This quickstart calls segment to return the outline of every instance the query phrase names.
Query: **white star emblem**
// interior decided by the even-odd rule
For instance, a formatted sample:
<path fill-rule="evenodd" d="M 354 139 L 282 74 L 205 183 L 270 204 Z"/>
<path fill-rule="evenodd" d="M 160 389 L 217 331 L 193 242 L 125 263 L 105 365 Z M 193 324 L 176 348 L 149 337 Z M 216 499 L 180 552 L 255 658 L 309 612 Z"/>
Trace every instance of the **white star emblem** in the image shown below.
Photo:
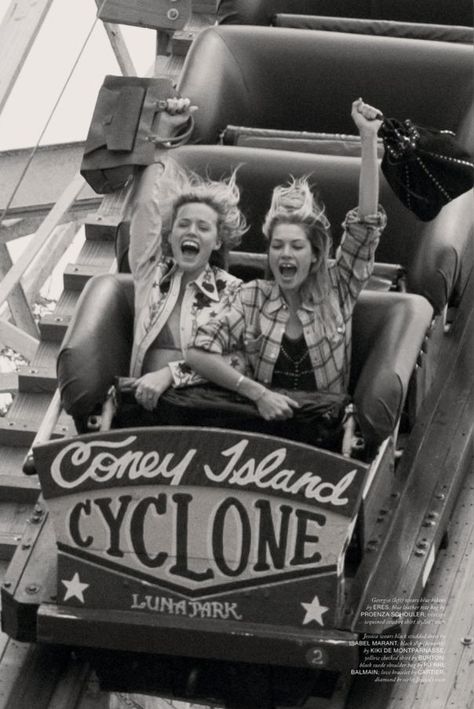
<path fill-rule="evenodd" d="M 322 626 L 325 625 L 323 621 L 322 616 L 330 607 L 325 607 L 320 604 L 318 596 L 316 595 L 311 603 L 301 603 L 305 610 L 306 614 L 303 620 L 303 625 L 304 625 L 314 620 Z"/>
<path fill-rule="evenodd" d="M 84 598 L 83 593 L 89 586 L 89 584 L 83 583 L 80 580 L 78 572 L 76 572 L 70 581 L 62 580 L 61 582 L 67 589 L 63 600 L 66 601 L 71 598 L 76 597 L 80 602 L 84 603 Z"/>

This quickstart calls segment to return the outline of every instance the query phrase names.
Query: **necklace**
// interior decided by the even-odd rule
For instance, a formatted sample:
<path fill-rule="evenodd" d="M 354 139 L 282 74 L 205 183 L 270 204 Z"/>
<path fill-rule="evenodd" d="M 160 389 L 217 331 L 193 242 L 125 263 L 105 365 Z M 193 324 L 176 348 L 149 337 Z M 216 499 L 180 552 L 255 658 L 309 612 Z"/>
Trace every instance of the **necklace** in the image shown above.
<path fill-rule="evenodd" d="M 314 373 L 310 361 L 309 355 L 303 335 L 302 335 L 294 340 L 284 336 L 280 349 L 280 353 L 274 370 L 274 374 L 288 381 L 290 388 L 297 390 L 301 388 L 301 378 Z M 293 352 L 287 350 L 292 348 L 296 351 Z"/>

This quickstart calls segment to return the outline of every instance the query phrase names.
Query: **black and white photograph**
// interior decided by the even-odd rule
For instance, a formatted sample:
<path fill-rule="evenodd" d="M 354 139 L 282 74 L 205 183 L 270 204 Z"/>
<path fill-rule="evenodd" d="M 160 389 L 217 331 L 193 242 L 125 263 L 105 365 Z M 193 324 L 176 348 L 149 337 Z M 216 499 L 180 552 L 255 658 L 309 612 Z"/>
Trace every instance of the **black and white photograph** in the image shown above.
<path fill-rule="evenodd" d="M 471 709 L 474 705 L 474 178 L 473 19 L 471 0 L 1 0 L 0 22 L 0 709 Z"/>

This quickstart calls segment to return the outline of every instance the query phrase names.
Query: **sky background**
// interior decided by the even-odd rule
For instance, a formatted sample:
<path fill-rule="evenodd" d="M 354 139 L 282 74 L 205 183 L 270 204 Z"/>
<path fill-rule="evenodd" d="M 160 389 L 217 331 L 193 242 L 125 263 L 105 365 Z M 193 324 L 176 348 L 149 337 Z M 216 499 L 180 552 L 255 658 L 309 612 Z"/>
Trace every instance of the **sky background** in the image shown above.
<path fill-rule="evenodd" d="M 22 147 L 30 147 L 36 144 L 96 17 L 97 6 L 94 0 L 54 0 L 14 87 L 0 116 L 0 150 Z M 98 91 L 105 74 L 121 74 L 102 23 L 98 21 L 40 144 L 44 145 L 85 139 Z M 121 29 L 138 74 L 143 76 L 148 74 L 153 64 L 155 47 L 155 33 L 151 30 L 121 25 Z M 0 23 L 10 6 L 10 0 L 0 0 Z"/>

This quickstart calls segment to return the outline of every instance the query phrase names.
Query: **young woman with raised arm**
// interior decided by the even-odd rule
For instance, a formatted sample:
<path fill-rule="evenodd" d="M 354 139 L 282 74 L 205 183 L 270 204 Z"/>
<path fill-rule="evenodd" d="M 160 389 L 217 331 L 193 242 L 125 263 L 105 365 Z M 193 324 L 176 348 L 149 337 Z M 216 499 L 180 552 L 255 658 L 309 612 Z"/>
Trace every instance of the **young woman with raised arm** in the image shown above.
<path fill-rule="evenodd" d="M 324 212 L 324 205 L 313 196 L 307 179 L 292 180 L 274 190 L 270 209 L 265 220 L 263 231 L 268 240 L 268 258 L 272 279 L 253 281 L 243 285 L 237 294 L 232 307 L 199 328 L 185 357 L 189 365 L 206 379 L 253 401 L 261 417 L 268 421 L 290 419 L 299 405 L 295 395 L 297 391 L 347 393 L 350 363 L 352 314 L 357 297 L 372 273 L 376 248 L 386 221 L 385 213 L 378 204 L 379 186 L 377 151 L 377 132 L 381 124 L 379 111 L 359 99 L 352 104 L 351 114 L 361 137 L 361 162 L 358 207 L 348 213 L 343 225 L 344 232 L 334 263 L 328 261 L 330 246 L 329 224 Z M 222 355 L 236 349 L 245 353 L 252 376 L 245 376 L 229 366 Z"/>

